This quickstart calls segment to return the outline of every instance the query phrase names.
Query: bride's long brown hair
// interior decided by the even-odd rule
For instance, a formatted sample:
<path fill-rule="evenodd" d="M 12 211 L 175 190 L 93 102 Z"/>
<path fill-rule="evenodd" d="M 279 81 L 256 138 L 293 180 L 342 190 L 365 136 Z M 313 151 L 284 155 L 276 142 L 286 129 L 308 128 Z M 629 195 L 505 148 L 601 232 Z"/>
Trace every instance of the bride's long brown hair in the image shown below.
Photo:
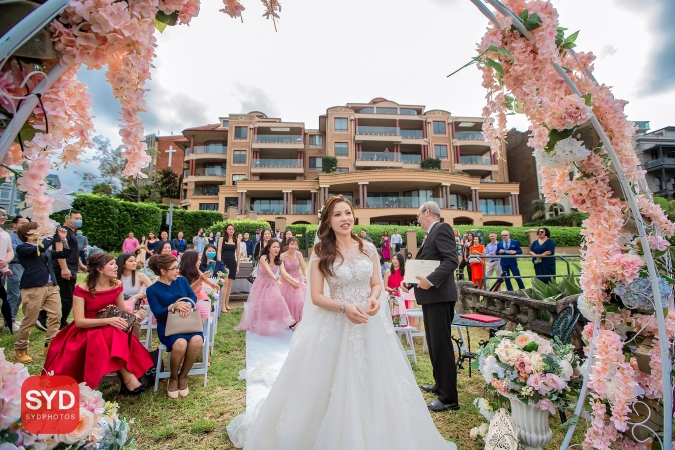
<path fill-rule="evenodd" d="M 336 205 L 339 203 L 344 202 L 348 204 L 349 208 L 353 211 L 352 203 L 348 199 L 341 195 L 337 195 L 330 198 L 325 202 L 317 231 L 319 242 L 314 245 L 314 252 L 319 259 L 319 263 L 318 267 L 324 276 L 330 277 L 334 276 L 333 267 L 335 261 L 339 255 L 341 260 L 343 259 L 337 248 L 336 237 L 335 233 L 330 227 L 330 220 Z M 358 243 L 360 252 L 369 257 L 367 250 L 364 248 L 363 241 L 352 232 L 351 235 L 352 240 Z"/>

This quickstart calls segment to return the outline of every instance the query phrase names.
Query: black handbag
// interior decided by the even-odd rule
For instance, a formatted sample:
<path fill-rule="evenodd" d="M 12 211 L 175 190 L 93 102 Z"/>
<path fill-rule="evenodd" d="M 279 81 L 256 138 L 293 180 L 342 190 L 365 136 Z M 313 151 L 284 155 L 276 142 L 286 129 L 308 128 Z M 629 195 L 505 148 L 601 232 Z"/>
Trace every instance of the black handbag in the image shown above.
<path fill-rule="evenodd" d="M 252 284 L 253 284 L 257 276 L 258 266 L 256 266 L 252 271 L 250 275 L 247 278 L 248 281 Z"/>

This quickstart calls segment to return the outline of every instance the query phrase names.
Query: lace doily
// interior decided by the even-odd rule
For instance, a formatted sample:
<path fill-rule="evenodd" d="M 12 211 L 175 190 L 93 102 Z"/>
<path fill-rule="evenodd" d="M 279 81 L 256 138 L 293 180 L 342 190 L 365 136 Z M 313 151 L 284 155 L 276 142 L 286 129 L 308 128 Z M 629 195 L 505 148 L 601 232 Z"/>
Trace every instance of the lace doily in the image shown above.
<path fill-rule="evenodd" d="M 513 419 L 505 409 L 501 407 L 490 422 L 489 428 L 485 438 L 485 450 L 518 450 L 517 428 Z"/>

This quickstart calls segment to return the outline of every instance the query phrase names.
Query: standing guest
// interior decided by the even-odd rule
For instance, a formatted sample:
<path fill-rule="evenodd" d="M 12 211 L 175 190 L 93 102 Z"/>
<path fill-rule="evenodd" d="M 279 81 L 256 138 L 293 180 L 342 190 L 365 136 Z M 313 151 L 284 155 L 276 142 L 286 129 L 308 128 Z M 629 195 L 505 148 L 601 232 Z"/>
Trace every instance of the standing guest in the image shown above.
<path fill-rule="evenodd" d="M 196 307 L 199 311 L 202 322 L 209 317 L 211 310 L 211 304 L 207 293 L 202 290 L 204 282 L 216 292 L 221 288 L 219 286 L 208 279 L 213 273 L 209 271 L 200 271 L 200 256 L 195 250 L 189 250 L 185 252 L 179 264 L 179 275 L 185 278 L 190 285 L 197 299 Z M 208 245 L 213 247 L 213 244 Z"/>
<path fill-rule="evenodd" d="M 246 244 L 243 239 L 243 236 L 240 232 L 237 236 L 237 240 L 239 248 L 239 255 L 240 261 L 246 261 L 248 258 L 248 256 Z"/>
<path fill-rule="evenodd" d="M 170 355 L 170 364 L 171 372 L 167 386 L 167 395 L 174 400 L 179 396 L 186 397 L 189 393 L 187 382 L 187 377 L 201 351 L 204 340 L 203 332 L 180 334 L 165 336 L 167 318 L 169 313 L 178 312 L 181 317 L 186 317 L 191 311 L 193 307 L 191 303 L 180 299 L 187 297 L 196 303 L 197 299 L 187 280 L 183 277 L 178 277 L 178 270 L 179 266 L 176 258 L 171 255 L 155 255 L 149 259 L 150 270 L 159 275 L 158 280 L 146 290 L 147 297 L 150 308 L 157 321 L 157 332 L 160 342 L 165 345 Z"/>
<path fill-rule="evenodd" d="M 154 253 L 155 247 L 157 243 L 159 240 L 156 236 L 154 232 L 149 232 L 148 235 L 148 239 L 146 243 L 147 250 L 146 255 L 146 260 L 150 258 Z"/>
<path fill-rule="evenodd" d="M 381 250 L 383 257 L 385 261 L 389 261 L 391 259 L 390 248 L 390 238 L 388 234 L 388 231 L 384 230 L 380 243 Z"/>
<path fill-rule="evenodd" d="M 372 239 L 371 238 L 367 236 L 367 233 L 365 229 L 361 229 L 360 232 L 360 236 L 362 240 L 365 240 L 371 243 L 373 243 Z"/>
<path fill-rule="evenodd" d="M 217 231 L 214 238 L 214 246 L 217 248 L 219 244 L 220 240 L 222 236 L 220 231 Z"/>
<path fill-rule="evenodd" d="M 208 244 L 205 248 L 203 253 L 201 257 L 199 269 L 203 272 L 212 272 L 212 274 L 216 274 L 219 272 L 223 272 L 227 271 L 223 262 L 217 259 L 217 253 L 215 245 Z"/>
<path fill-rule="evenodd" d="M 401 249 L 403 244 L 402 236 L 397 232 L 399 231 L 395 228 L 393 233 L 391 237 L 391 244 L 394 249 L 394 253 L 398 253 Z"/>
<path fill-rule="evenodd" d="M 472 276 L 471 269 L 469 265 L 470 248 L 473 244 L 474 239 L 474 235 L 472 232 L 468 232 L 465 236 L 465 238 L 462 242 L 462 259 L 460 264 L 459 262 L 458 271 L 459 269 L 458 278 L 460 280 L 464 279 L 464 268 L 467 267 L 468 277 L 469 281 L 472 281 Z"/>
<path fill-rule="evenodd" d="M 277 240 L 271 239 L 261 252 L 260 259 L 260 269 L 248 297 L 241 320 L 234 330 L 242 330 L 261 335 L 269 335 L 279 333 L 288 327 L 292 328 L 298 323 L 294 319 L 279 288 L 283 285 L 282 279 L 285 269 L 279 256 L 280 244 Z"/>
<path fill-rule="evenodd" d="M 124 319 L 118 317 L 108 318 L 95 318 L 98 312 L 111 304 L 124 310 L 123 291 L 122 283 L 116 279 L 118 271 L 114 256 L 104 253 L 95 253 L 89 259 L 86 277 L 84 283 L 75 287 L 73 301 L 74 321 L 56 335 L 49 348 L 44 367 L 47 373 L 52 372 L 56 375 L 66 375 L 75 379 L 78 383 L 84 382 L 95 390 L 103 377 L 112 372 L 117 372 L 122 382 L 120 386 L 121 392 L 126 394 L 137 395 L 146 390 L 146 386 L 140 383 L 139 379 L 149 368 L 153 367 L 153 361 L 148 352 L 134 335 L 124 332 L 128 325 Z"/>
<path fill-rule="evenodd" d="M 250 238 L 249 232 L 245 232 L 243 236 L 243 242 L 245 243 L 246 247 L 246 253 L 248 256 L 248 261 L 252 260 L 252 259 L 254 252 L 255 243 Z"/>
<path fill-rule="evenodd" d="M 30 233 L 38 228 L 37 223 L 29 222 L 18 227 L 17 235 L 22 243 L 17 246 L 17 256 L 24 271 L 20 283 L 22 299 L 22 310 L 24 317 L 21 323 L 15 345 L 16 361 L 25 365 L 33 360 L 27 353 L 30 334 L 33 327 L 37 323 L 38 315 L 42 309 L 46 311 L 49 322 L 49 327 L 46 332 L 44 354 L 46 355 L 49 345 L 58 332 L 61 315 L 61 305 L 58 286 L 53 282 L 56 278 L 53 268 L 52 257 L 68 257 L 72 250 L 66 247 L 60 252 L 53 252 L 49 250 L 53 243 L 52 239 L 43 239 L 42 247 L 38 250 L 39 236 Z M 56 232 L 66 243 L 66 230 L 61 228 Z"/>
<path fill-rule="evenodd" d="M 483 260 L 479 257 L 484 255 L 485 251 L 485 247 L 481 244 L 479 236 L 474 236 L 472 245 L 469 249 L 470 253 L 469 260 L 471 275 L 471 281 L 479 288 L 483 287 L 484 270 L 483 269 L 484 265 Z"/>
<path fill-rule="evenodd" d="M 500 258 L 489 258 L 487 262 L 487 267 L 485 271 L 485 277 L 500 276 L 501 274 Z M 489 234 L 490 242 L 486 246 L 485 250 L 485 254 L 488 256 L 496 255 L 498 246 L 496 233 L 493 232 Z"/>
<path fill-rule="evenodd" d="M 297 322 L 301 321 L 304 304 L 306 296 L 306 288 L 307 270 L 304 259 L 298 250 L 299 248 L 299 240 L 292 236 L 286 239 L 287 251 L 281 254 L 280 258 L 285 269 L 285 275 L 282 271 L 282 276 L 285 281 L 281 287 L 281 293 L 285 300 L 293 318 Z"/>
<path fill-rule="evenodd" d="M 87 272 L 85 267 L 87 262 L 87 256 L 89 247 L 88 238 L 84 236 L 82 230 L 78 230 L 76 233 L 78 244 L 79 252 L 79 256 L 81 264 L 80 268 L 83 272 Z"/>
<path fill-rule="evenodd" d="M 202 253 L 206 244 L 208 244 L 208 238 L 205 236 L 203 228 L 199 228 L 197 236 L 193 237 L 193 249 L 197 251 L 198 253 Z"/>
<path fill-rule="evenodd" d="M 228 275 L 224 282 L 222 299 L 221 312 L 227 312 L 233 309 L 229 307 L 229 300 L 232 284 L 236 277 L 236 275 L 239 271 L 239 247 L 236 238 L 236 229 L 232 223 L 226 225 L 220 247 L 218 251 L 221 260 L 228 269 Z"/>
<path fill-rule="evenodd" d="M 384 260 L 381 249 L 377 249 L 377 252 L 379 256 L 380 267 L 381 275 L 381 279 L 384 279 L 385 273 L 390 269 L 390 265 Z"/>
<path fill-rule="evenodd" d="M 213 245 L 215 244 L 215 240 L 214 233 L 212 232 L 210 232 L 208 236 L 208 243 Z"/>
<path fill-rule="evenodd" d="M 187 249 L 187 242 L 184 238 L 184 234 L 183 231 L 179 231 L 176 238 L 172 240 L 173 246 L 173 247 L 178 253 L 178 255 L 182 255 Z"/>
<path fill-rule="evenodd" d="M 261 237 L 261 229 L 259 228 L 257 228 L 255 233 L 254 240 L 254 244 L 256 244 L 260 241 Z"/>
<path fill-rule="evenodd" d="M 533 259 L 534 268 L 538 279 L 543 283 L 547 284 L 552 281 L 551 275 L 555 275 L 556 271 L 556 267 L 555 258 L 551 257 L 545 258 L 541 257 L 555 254 L 555 243 L 550 237 L 550 232 L 548 228 L 543 227 L 538 229 L 537 233 L 538 239 L 533 242 L 530 247 L 530 254 L 537 257 Z"/>
<path fill-rule="evenodd" d="M 404 268 L 405 261 L 403 255 L 397 252 L 392 259 L 392 262 L 389 270 L 385 272 L 384 279 L 384 287 L 387 293 L 395 296 L 399 295 L 400 288 L 405 274 L 405 266 Z"/>
<path fill-rule="evenodd" d="M 63 257 L 57 258 L 53 263 L 56 276 L 56 281 L 59 287 L 62 312 L 60 322 L 60 328 L 62 329 L 68 324 L 68 320 L 73 304 L 73 294 L 77 281 L 78 268 L 88 271 L 87 267 L 82 264 L 79 258 L 79 246 L 77 238 L 76 230 L 81 229 L 83 223 L 82 216 L 78 210 L 71 210 L 68 218 L 65 222 L 63 227 L 67 232 L 67 246 L 71 249 L 71 253 L 67 258 Z M 40 330 L 45 331 L 47 327 L 47 318 L 45 310 L 40 312 L 36 326 Z M 54 240 L 53 249 L 58 252 L 64 249 L 64 245 L 59 235 L 55 233 Z"/>
<path fill-rule="evenodd" d="M 283 236 L 281 242 L 281 251 L 282 253 L 287 251 L 288 250 L 287 245 L 288 247 L 287 240 L 294 236 L 292 231 L 287 229 L 283 234 Z"/>
<path fill-rule="evenodd" d="M 141 239 L 141 241 L 138 248 L 135 253 L 135 254 L 137 261 L 137 265 L 142 268 L 143 267 L 146 260 L 147 250 L 147 241 L 145 236 L 143 235 Z"/>
<path fill-rule="evenodd" d="M 16 321 L 16 317 L 21 300 L 20 287 L 21 278 L 24 271 L 23 267 L 20 262 L 16 250 L 17 246 L 23 244 L 17 233 L 19 226 L 29 222 L 19 214 L 12 221 L 12 226 L 13 232 L 9 233 L 12 247 L 14 253 L 14 257 L 9 264 L 8 267 L 12 274 L 7 277 L 7 299 L 11 310 L 12 318 L 14 322 L 13 332 L 18 331 L 21 324 L 21 321 Z"/>
<path fill-rule="evenodd" d="M 160 240 L 163 241 L 167 242 L 171 245 L 171 249 L 174 250 L 176 250 L 172 242 L 169 238 L 168 232 L 163 230 L 163 231 L 160 232 Z"/>
<path fill-rule="evenodd" d="M 424 203 L 418 211 L 418 221 L 428 234 L 427 241 L 417 255 L 416 259 L 440 261 L 438 267 L 427 277 L 416 276 L 418 283 L 415 289 L 416 300 L 422 307 L 425 331 L 432 366 L 435 385 L 429 386 L 425 385 L 419 386 L 425 391 L 437 394 L 438 398 L 427 405 L 430 411 L 459 410 L 457 383 L 457 373 L 451 335 L 451 329 L 454 316 L 454 309 L 457 298 L 457 291 L 454 279 L 454 272 L 458 265 L 453 231 L 450 225 L 440 222 L 441 213 L 439 205 L 432 201 Z"/>
<path fill-rule="evenodd" d="M 136 322 L 133 326 L 133 332 L 136 337 L 140 339 L 141 335 L 141 324 L 147 316 L 146 310 L 142 308 L 136 309 L 136 305 L 142 302 L 147 303 L 145 290 L 152 284 L 148 276 L 141 272 L 137 272 L 137 261 L 134 254 L 124 253 L 117 257 L 116 263 L 118 268 L 117 279 L 122 282 L 124 301 L 126 311 L 136 315 Z"/>
<path fill-rule="evenodd" d="M 129 232 L 123 243 L 122 250 L 123 253 L 134 254 L 140 245 L 138 241 L 134 236 L 134 232 Z"/>
<path fill-rule="evenodd" d="M 4 287 L 6 277 L 13 275 L 8 266 L 14 258 L 14 252 L 10 235 L 2 227 L 7 219 L 8 215 L 4 208 L 0 208 L 0 290 L 0 296 L 2 316 L 5 322 L 5 326 L 9 332 L 13 332 L 14 326 L 13 322 L 12 309 L 8 300 L 7 292 Z"/>
<path fill-rule="evenodd" d="M 510 239 L 510 233 L 507 229 L 501 232 L 502 241 L 498 245 L 497 253 L 511 255 L 522 254 L 522 250 L 518 242 L 518 241 Z M 501 258 L 500 265 L 502 270 L 502 274 L 506 274 L 507 276 L 505 283 L 507 287 L 507 290 L 512 291 L 513 289 L 509 275 L 520 276 L 517 260 L 517 258 Z M 517 278 L 516 280 L 520 289 L 525 289 L 523 282 L 521 278 Z"/>
<path fill-rule="evenodd" d="M 280 242 L 282 238 L 282 235 L 279 228 L 277 226 L 274 236 L 275 239 Z"/>
<path fill-rule="evenodd" d="M 267 245 L 270 239 L 272 239 L 272 234 L 271 229 L 265 228 L 262 233 L 261 238 L 255 246 L 254 251 L 254 260 L 259 261 L 260 256 L 261 252 Z"/>
<path fill-rule="evenodd" d="M 459 230 L 456 228 L 454 228 L 454 232 L 455 240 L 456 244 L 460 243 L 461 239 L 462 241 L 461 236 Z"/>

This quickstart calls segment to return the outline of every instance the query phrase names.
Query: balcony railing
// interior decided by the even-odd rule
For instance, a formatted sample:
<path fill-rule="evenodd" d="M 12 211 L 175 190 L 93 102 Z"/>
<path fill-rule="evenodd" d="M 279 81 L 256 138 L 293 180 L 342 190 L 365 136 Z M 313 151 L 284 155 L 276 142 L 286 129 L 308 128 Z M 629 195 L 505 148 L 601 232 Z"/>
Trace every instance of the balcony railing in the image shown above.
<path fill-rule="evenodd" d="M 455 139 L 462 140 L 485 140 L 482 132 L 470 131 L 463 131 L 459 132 L 455 132 Z"/>
<path fill-rule="evenodd" d="M 444 202 L 443 198 L 432 198 L 426 197 L 422 198 L 418 197 L 405 197 L 394 196 L 390 197 L 367 197 L 367 208 L 418 208 L 427 201 L 435 201 L 442 209 L 444 206 Z"/>
<path fill-rule="evenodd" d="M 395 161 L 395 155 L 393 151 L 389 152 L 361 152 L 357 157 L 357 161 Z"/>
<path fill-rule="evenodd" d="M 312 214 L 312 205 L 294 204 L 292 205 L 291 206 L 291 214 L 304 215 L 308 214 Z"/>
<path fill-rule="evenodd" d="M 382 107 L 374 108 L 365 108 L 359 111 L 359 113 L 364 114 L 384 114 L 407 115 L 418 115 L 417 111 L 411 109 L 403 108 L 398 109 L 394 108 L 380 108 Z"/>
<path fill-rule="evenodd" d="M 423 130 L 400 130 L 400 135 L 402 138 L 411 139 L 422 139 L 423 137 Z"/>
<path fill-rule="evenodd" d="M 357 135 L 369 135 L 392 136 L 400 136 L 400 129 L 397 127 L 392 127 L 370 126 L 357 126 Z"/>
<path fill-rule="evenodd" d="M 480 206 L 480 210 L 483 214 L 490 215 L 513 215 L 513 209 L 511 205 L 489 205 L 487 206 Z"/>
<path fill-rule="evenodd" d="M 649 168 L 665 164 L 675 165 L 675 159 L 671 158 L 664 158 L 660 159 L 657 159 L 648 161 L 644 164 L 645 168 Z"/>
<path fill-rule="evenodd" d="M 263 143 L 286 144 L 302 144 L 303 140 L 301 135 L 256 135 L 254 139 L 254 143 Z"/>
<path fill-rule="evenodd" d="M 222 144 L 209 144 L 207 145 L 198 145 L 193 147 L 193 150 L 189 149 L 186 150 L 186 155 L 191 153 L 196 154 L 205 154 L 209 153 L 220 154 L 227 154 L 227 146 Z"/>
<path fill-rule="evenodd" d="M 193 191 L 193 195 L 196 196 L 218 196 L 219 194 L 217 186 L 215 189 L 211 187 L 207 188 L 195 188 Z"/>
<path fill-rule="evenodd" d="M 255 212 L 259 214 L 283 214 L 283 205 L 259 205 L 253 204 L 255 205 L 251 205 L 249 211 Z"/>
<path fill-rule="evenodd" d="M 259 160 L 254 160 L 253 165 L 254 167 L 271 168 L 275 167 L 286 168 L 299 168 L 303 167 L 302 161 L 297 159 L 261 159 Z"/>
<path fill-rule="evenodd" d="M 460 156 L 460 164 L 475 164 L 490 165 L 491 161 L 489 157 L 477 156 Z"/>
<path fill-rule="evenodd" d="M 226 177 L 226 169 L 221 167 L 206 167 L 204 168 L 196 168 L 194 175 L 197 176 L 219 176 Z"/>
<path fill-rule="evenodd" d="M 400 156 L 400 160 L 405 163 L 412 164 L 420 164 L 422 159 L 421 155 L 415 154 L 401 154 Z"/>

